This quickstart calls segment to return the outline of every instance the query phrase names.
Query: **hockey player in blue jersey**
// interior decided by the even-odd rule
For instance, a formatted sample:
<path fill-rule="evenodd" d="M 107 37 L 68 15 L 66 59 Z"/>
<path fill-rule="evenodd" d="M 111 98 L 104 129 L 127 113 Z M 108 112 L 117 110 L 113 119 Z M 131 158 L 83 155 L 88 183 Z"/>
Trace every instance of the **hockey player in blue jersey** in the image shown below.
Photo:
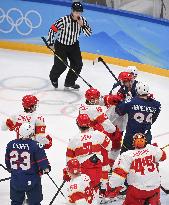
<path fill-rule="evenodd" d="M 157 101 L 152 98 L 149 97 L 149 86 L 146 84 L 140 82 L 138 83 L 137 84 L 136 89 L 138 96 L 135 97 L 129 100 L 124 101 L 118 104 L 115 110 L 115 111 L 118 115 L 122 116 L 126 114 L 128 115 L 128 119 L 126 127 L 126 132 L 123 141 L 122 150 L 121 148 L 121 153 L 128 150 L 134 149 L 132 143 L 132 137 L 133 137 L 135 133 L 141 133 L 146 134 L 147 138 L 148 144 L 150 144 L 152 139 L 151 130 L 151 126 L 156 120 L 160 112 L 161 108 L 161 104 Z"/>
<path fill-rule="evenodd" d="M 11 205 L 22 205 L 25 197 L 25 192 L 29 200 L 28 201 L 29 205 L 40 205 L 40 203 L 43 199 L 41 181 L 41 175 L 50 172 L 50 166 L 46 155 L 42 145 L 35 141 L 31 139 L 31 138 L 34 133 L 34 129 L 32 125 L 28 123 L 24 123 L 19 127 L 20 138 L 10 141 L 7 146 L 6 150 L 5 161 L 7 169 L 11 172 L 10 191 Z"/>
<path fill-rule="evenodd" d="M 131 85 L 131 91 L 132 97 L 133 97 L 137 96 L 136 87 L 136 86 L 138 82 L 136 79 L 138 75 L 138 70 L 136 66 L 128 66 L 127 68 L 127 72 L 131 73 L 133 76 L 133 78 L 131 83 L 132 87 Z"/>

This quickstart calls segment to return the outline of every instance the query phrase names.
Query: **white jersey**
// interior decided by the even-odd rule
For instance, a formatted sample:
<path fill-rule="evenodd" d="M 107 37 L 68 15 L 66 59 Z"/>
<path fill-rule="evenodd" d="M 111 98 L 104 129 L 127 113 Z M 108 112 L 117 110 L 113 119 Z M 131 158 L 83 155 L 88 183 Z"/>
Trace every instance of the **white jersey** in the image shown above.
<path fill-rule="evenodd" d="M 113 125 L 117 126 L 121 131 L 125 131 L 126 130 L 126 126 L 128 121 L 128 115 L 126 114 L 123 116 L 119 116 L 115 111 L 116 106 L 112 105 L 114 106 L 111 106 L 107 109 L 106 114 Z"/>
<path fill-rule="evenodd" d="M 80 174 L 82 175 L 79 175 L 74 178 L 72 178 L 68 185 L 68 192 L 69 202 L 70 204 L 79 205 L 87 205 L 91 204 L 88 202 L 92 200 L 92 197 L 90 189 L 90 177 L 84 174 Z"/>
<path fill-rule="evenodd" d="M 111 150 L 112 144 L 110 138 L 108 137 L 104 134 L 103 133 L 96 130 L 97 131 L 90 131 L 82 133 L 80 133 L 72 139 L 69 142 L 66 154 L 67 160 L 68 161 L 73 158 L 77 158 L 80 163 L 82 163 L 88 159 L 95 154 L 96 154 L 98 158 L 102 161 L 103 161 L 103 157 L 101 153 L 101 151 L 102 147 L 108 151 Z"/>
<path fill-rule="evenodd" d="M 31 124 L 36 127 L 37 126 L 45 126 L 45 124 L 44 117 L 42 115 L 35 113 L 37 112 L 27 113 L 23 111 L 24 112 L 19 112 L 19 113 L 12 116 L 11 117 L 11 121 L 12 119 L 14 123 L 22 124 L 23 123 L 27 123 L 27 122 Z"/>
<path fill-rule="evenodd" d="M 92 122 L 95 123 L 101 124 L 106 132 L 110 133 L 114 133 L 116 130 L 116 128 L 111 122 L 108 118 L 106 114 L 105 115 L 107 108 L 105 106 L 95 105 L 89 105 L 83 104 L 85 105 L 81 105 L 79 109 L 79 114 L 87 114 Z"/>
<path fill-rule="evenodd" d="M 160 187 L 160 176 L 157 165 L 158 162 L 161 161 L 165 160 L 165 152 L 159 148 L 152 145 L 147 145 L 145 148 L 132 150 L 125 152 L 122 154 L 119 160 L 118 165 L 113 171 L 112 175 L 109 182 L 111 187 L 117 187 L 123 184 L 126 178 L 127 178 L 127 183 L 137 188 L 137 189 L 149 191 L 157 188 Z"/>
<path fill-rule="evenodd" d="M 4 131 L 5 129 L 9 129 L 11 128 L 7 126 L 7 120 L 10 120 L 13 124 L 15 128 L 14 130 L 16 131 L 18 139 L 20 136 L 19 131 L 19 127 L 24 123 L 29 123 L 34 127 L 35 133 L 35 137 L 34 137 L 36 141 L 40 142 L 42 144 L 48 144 L 49 141 L 48 140 L 45 135 L 45 130 L 46 126 L 45 124 L 44 117 L 42 115 L 35 113 L 37 112 L 27 113 L 23 111 L 22 111 L 18 113 L 9 117 L 4 124 L 3 127 Z"/>

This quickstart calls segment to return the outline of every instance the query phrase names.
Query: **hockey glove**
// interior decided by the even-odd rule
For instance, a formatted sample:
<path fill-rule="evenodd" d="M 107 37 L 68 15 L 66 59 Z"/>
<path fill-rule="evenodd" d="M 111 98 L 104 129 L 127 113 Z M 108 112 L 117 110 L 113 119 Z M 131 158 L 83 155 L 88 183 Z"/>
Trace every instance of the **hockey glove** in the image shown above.
<path fill-rule="evenodd" d="M 120 95 L 105 95 L 104 98 L 104 102 L 107 107 L 109 107 L 115 105 L 116 106 L 119 102 L 123 100 L 122 96 Z"/>
<path fill-rule="evenodd" d="M 118 127 L 116 127 L 116 130 L 113 134 L 113 136 L 111 140 L 112 140 L 112 149 L 114 149 L 119 150 L 121 147 L 122 136 L 122 132 L 120 131 Z"/>
<path fill-rule="evenodd" d="M 46 137 L 47 141 L 48 139 L 48 144 L 46 144 L 44 145 L 44 149 L 49 149 L 52 145 L 52 139 L 48 134 Z"/>
<path fill-rule="evenodd" d="M 49 165 L 48 167 L 43 170 L 39 170 L 38 174 L 40 175 L 40 176 L 44 174 L 48 174 L 51 170 L 51 166 Z"/>
<path fill-rule="evenodd" d="M 158 147 L 158 144 L 156 143 L 151 144 L 156 147 Z"/>
<path fill-rule="evenodd" d="M 15 130 L 15 125 L 11 119 L 7 119 L 6 121 L 6 125 L 9 129 L 11 131 Z"/>
<path fill-rule="evenodd" d="M 148 99 L 151 100 L 155 99 L 153 94 L 151 93 L 150 95 L 150 92 L 147 96 Z"/>
<path fill-rule="evenodd" d="M 71 177 L 70 177 L 68 172 L 66 167 L 65 169 L 64 167 L 63 172 L 63 180 L 69 182 L 71 179 Z"/>
<path fill-rule="evenodd" d="M 50 171 L 49 167 L 48 169 L 47 167 L 44 171 L 43 169 L 43 174 L 48 174 Z"/>

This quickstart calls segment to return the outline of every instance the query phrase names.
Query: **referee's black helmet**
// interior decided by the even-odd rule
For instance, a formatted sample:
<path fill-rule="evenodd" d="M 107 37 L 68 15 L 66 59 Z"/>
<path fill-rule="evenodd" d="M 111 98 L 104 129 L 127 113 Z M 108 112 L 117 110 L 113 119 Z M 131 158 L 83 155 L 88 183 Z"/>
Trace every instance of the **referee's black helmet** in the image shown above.
<path fill-rule="evenodd" d="M 82 12 L 83 12 L 83 5 L 79 2 L 74 2 L 71 7 L 73 11 Z"/>

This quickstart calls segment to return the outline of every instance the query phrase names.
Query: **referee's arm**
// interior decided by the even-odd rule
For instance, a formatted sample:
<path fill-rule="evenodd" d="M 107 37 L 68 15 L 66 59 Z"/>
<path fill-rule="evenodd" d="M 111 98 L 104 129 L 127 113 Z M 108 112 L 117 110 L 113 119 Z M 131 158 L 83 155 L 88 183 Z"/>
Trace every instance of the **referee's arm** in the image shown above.
<path fill-rule="evenodd" d="M 51 27 L 49 30 L 48 36 L 48 40 L 47 40 L 49 45 L 52 46 L 54 45 L 55 34 L 60 30 L 63 28 L 63 18 L 61 18 L 55 22 Z"/>
<path fill-rule="evenodd" d="M 82 18 L 83 24 L 82 29 L 83 33 L 87 36 L 90 36 L 92 34 L 92 30 L 87 21 L 83 16 Z"/>

